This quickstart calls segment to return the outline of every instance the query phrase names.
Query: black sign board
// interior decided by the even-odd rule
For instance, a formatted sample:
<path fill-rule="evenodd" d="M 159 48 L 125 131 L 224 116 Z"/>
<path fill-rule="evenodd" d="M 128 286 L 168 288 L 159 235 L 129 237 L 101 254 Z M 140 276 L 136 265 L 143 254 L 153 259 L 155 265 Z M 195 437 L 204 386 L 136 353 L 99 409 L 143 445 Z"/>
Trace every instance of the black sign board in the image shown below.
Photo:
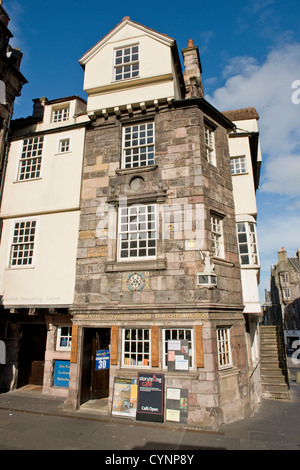
<path fill-rule="evenodd" d="M 138 397 L 136 419 L 138 420 L 147 421 L 164 422 L 164 375 L 160 374 L 140 373 L 138 375 Z"/>

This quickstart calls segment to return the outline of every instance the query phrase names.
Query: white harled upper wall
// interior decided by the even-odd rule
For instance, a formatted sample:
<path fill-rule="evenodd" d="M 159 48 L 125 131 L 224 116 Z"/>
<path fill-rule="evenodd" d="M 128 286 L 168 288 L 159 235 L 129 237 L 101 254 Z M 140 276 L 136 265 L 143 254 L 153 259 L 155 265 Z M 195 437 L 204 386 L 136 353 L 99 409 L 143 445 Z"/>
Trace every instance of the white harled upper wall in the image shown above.
<path fill-rule="evenodd" d="M 89 112 L 135 103 L 170 98 L 180 98 L 179 83 L 175 70 L 171 48 L 174 43 L 173 39 L 126 20 L 125 20 L 101 41 L 83 56 L 79 63 L 85 68 L 84 89 L 88 95 L 88 103 L 87 108 Z M 139 44 L 139 74 L 138 78 L 114 81 L 114 49 L 135 44 Z"/>

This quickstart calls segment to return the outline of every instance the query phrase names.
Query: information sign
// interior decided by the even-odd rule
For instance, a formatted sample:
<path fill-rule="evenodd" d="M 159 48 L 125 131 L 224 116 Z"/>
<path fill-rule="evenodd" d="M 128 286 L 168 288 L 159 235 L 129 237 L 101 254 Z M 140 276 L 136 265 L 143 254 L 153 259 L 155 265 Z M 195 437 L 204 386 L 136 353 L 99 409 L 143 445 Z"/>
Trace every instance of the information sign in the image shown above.
<path fill-rule="evenodd" d="M 55 361 L 54 374 L 54 386 L 59 387 L 69 387 L 69 381 L 70 365 L 70 361 L 61 360 L 57 360 Z"/>
<path fill-rule="evenodd" d="M 188 411 L 188 389 L 167 388 L 166 395 L 166 421 L 171 421 L 178 422 L 187 423 Z"/>
<path fill-rule="evenodd" d="M 95 366 L 95 370 L 100 370 L 109 369 L 110 367 L 110 351 L 108 350 L 98 350 L 97 352 L 96 350 Z"/>
<path fill-rule="evenodd" d="M 164 422 L 164 375 L 160 374 L 139 373 L 138 378 L 138 399 L 136 419 L 144 421 L 149 421 Z"/>
<path fill-rule="evenodd" d="M 137 379 L 132 379 L 120 378 L 116 377 L 114 381 L 114 389 L 111 415 L 114 415 L 124 417 L 135 418 L 136 414 L 137 402 Z"/>
<path fill-rule="evenodd" d="M 189 357 L 188 340 L 168 340 L 168 371 L 187 371 L 188 373 L 189 367 Z"/>

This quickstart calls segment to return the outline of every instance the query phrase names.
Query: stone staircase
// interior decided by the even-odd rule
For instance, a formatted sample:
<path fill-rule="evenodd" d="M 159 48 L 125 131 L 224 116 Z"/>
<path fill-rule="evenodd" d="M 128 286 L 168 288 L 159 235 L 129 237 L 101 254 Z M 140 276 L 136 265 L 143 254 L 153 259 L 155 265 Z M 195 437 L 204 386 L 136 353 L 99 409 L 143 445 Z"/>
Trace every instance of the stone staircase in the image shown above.
<path fill-rule="evenodd" d="M 264 326 L 260 325 L 260 349 L 261 365 L 260 378 L 262 394 L 263 398 L 289 399 L 290 397 L 287 366 L 283 346 L 283 342 L 281 336 L 281 331 L 279 326 Z"/>

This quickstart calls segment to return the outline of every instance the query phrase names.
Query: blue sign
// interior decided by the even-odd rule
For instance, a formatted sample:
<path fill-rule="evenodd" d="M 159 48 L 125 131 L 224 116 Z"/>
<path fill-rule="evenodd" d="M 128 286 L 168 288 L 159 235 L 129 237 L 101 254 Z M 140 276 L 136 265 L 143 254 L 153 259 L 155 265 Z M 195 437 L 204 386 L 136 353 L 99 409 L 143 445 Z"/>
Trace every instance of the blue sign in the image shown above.
<path fill-rule="evenodd" d="M 110 351 L 108 350 L 98 350 L 97 352 L 96 350 L 95 370 L 100 370 L 109 369 L 110 367 Z"/>
<path fill-rule="evenodd" d="M 54 375 L 54 386 L 59 387 L 69 387 L 69 379 L 70 365 L 70 361 L 60 360 L 56 360 L 55 362 Z"/>

